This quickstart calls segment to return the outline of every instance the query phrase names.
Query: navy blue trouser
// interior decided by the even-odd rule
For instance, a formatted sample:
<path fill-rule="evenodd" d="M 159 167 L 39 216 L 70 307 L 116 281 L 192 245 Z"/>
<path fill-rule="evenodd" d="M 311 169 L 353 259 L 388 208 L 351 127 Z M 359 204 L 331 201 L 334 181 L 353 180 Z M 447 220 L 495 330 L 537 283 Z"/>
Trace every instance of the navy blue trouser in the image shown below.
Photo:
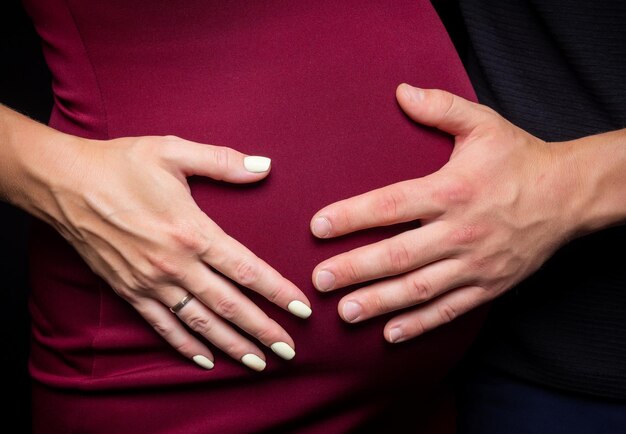
<path fill-rule="evenodd" d="M 458 422 L 458 434 L 622 434 L 626 434 L 626 402 L 600 399 L 543 388 L 499 373 L 482 371 L 472 375 L 462 388 L 460 396 L 460 412 Z"/>

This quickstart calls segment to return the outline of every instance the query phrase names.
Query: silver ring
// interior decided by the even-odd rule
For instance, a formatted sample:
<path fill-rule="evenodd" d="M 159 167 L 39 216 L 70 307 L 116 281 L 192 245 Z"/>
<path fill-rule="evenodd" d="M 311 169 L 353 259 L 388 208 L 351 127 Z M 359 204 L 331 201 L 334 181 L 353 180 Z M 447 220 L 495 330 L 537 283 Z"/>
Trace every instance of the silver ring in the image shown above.
<path fill-rule="evenodd" d="M 178 314 L 183 307 L 191 301 L 194 297 L 191 293 L 188 293 L 176 304 L 169 308 L 172 313 L 177 314 Z"/>

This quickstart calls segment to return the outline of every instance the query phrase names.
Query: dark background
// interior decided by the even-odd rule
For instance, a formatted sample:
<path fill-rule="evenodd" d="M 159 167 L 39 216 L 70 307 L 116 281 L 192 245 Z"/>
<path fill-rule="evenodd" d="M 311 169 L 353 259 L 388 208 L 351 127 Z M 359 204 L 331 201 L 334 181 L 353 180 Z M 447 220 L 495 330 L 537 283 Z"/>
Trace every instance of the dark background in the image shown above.
<path fill-rule="evenodd" d="M 28 284 L 27 277 L 27 250 L 29 219 L 23 212 L 5 203 L 0 201 L 0 291 L 1 297 L 0 332 L 0 361 L 1 389 L 4 403 L 0 407 L 0 417 L 4 424 L 18 425 L 16 432 L 29 432 L 31 427 L 30 406 L 30 385 L 27 368 L 27 361 L 29 342 L 29 321 L 27 311 Z M 40 42 L 19 0 L 1 0 L 0 5 L 0 57 L 2 61 L 0 69 L 0 103 L 5 105 L 44 123 L 48 121 L 52 100 L 50 88 L 50 76 L 43 60 Z"/>

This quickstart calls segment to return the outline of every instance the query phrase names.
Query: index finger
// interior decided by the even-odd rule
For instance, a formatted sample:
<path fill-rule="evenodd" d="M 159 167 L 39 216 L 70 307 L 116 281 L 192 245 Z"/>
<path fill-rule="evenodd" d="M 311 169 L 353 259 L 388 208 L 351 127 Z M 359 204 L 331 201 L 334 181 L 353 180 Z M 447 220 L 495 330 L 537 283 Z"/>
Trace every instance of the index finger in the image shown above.
<path fill-rule="evenodd" d="M 433 197 L 433 183 L 430 175 L 422 178 L 400 182 L 334 203 L 318 211 L 312 219 L 310 226 L 312 233 L 319 238 L 327 238 L 334 237 L 364 229 L 407 222 L 419 219 L 433 218 L 443 213 L 443 208 Z"/>

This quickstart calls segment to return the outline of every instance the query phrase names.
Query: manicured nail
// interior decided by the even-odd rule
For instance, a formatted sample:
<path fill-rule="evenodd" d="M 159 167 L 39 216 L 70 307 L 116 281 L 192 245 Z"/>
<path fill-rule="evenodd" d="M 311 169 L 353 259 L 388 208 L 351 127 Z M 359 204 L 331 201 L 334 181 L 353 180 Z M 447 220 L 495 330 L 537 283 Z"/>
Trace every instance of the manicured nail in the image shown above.
<path fill-rule="evenodd" d="M 409 101 L 416 102 L 420 102 L 423 98 L 424 94 L 422 89 L 411 86 L 407 84 L 403 84 L 403 91 L 406 97 Z"/>
<path fill-rule="evenodd" d="M 361 314 L 362 310 L 360 304 L 355 301 L 349 301 L 344 304 L 342 312 L 344 317 L 346 321 L 351 322 L 357 319 Z"/>
<path fill-rule="evenodd" d="M 403 332 L 401 328 L 399 327 L 393 327 L 389 332 L 389 339 L 391 343 L 396 343 L 404 341 L 403 336 Z"/>
<path fill-rule="evenodd" d="M 263 371 L 266 366 L 266 362 L 258 356 L 254 354 L 250 353 L 245 355 L 241 358 L 241 362 L 248 367 L 256 371 Z"/>
<path fill-rule="evenodd" d="M 208 370 L 213 369 L 214 365 L 214 364 L 211 360 L 206 357 L 202 355 L 196 355 L 191 359 L 198 365 L 203 368 Z"/>
<path fill-rule="evenodd" d="M 325 291 L 331 290 L 334 287 L 336 279 L 334 274 L 326 270 L 322 270 L 316 274 L 316 286 L 318 290 Z"/>
<path fill-rule="evenodd" d="M 295 352 L 293 348 L 284 342 L 276 342 L 270 346 L 273 352 L 282 358 L 286 360 L 291 360 L 295 356 Z"/>
<path fill-rule="evenodd" d="M 326 218 L 322 217 L 317 217 L 313 222 L 311 228 L 314 235 L 320 238 L 325 238 L 330 234 L 331 230 L 331 224 Z"/>
<path fill-rule="evenodd" d="M 298 300 L 294 300 L 289 303 L 287 307 L 290 312 L 295 315 L 301 318 L 305 319 L 309 317 L 312 313 L 311 308 L 302 302 Z"/>
<path fill-rule="evenodd" d="M 270 158 L 258 156 L 248 156 L 244 158 L 244 166 L 249 172 L 258 173 L 266 172 L 270 169 L 271 160 Z"/>

